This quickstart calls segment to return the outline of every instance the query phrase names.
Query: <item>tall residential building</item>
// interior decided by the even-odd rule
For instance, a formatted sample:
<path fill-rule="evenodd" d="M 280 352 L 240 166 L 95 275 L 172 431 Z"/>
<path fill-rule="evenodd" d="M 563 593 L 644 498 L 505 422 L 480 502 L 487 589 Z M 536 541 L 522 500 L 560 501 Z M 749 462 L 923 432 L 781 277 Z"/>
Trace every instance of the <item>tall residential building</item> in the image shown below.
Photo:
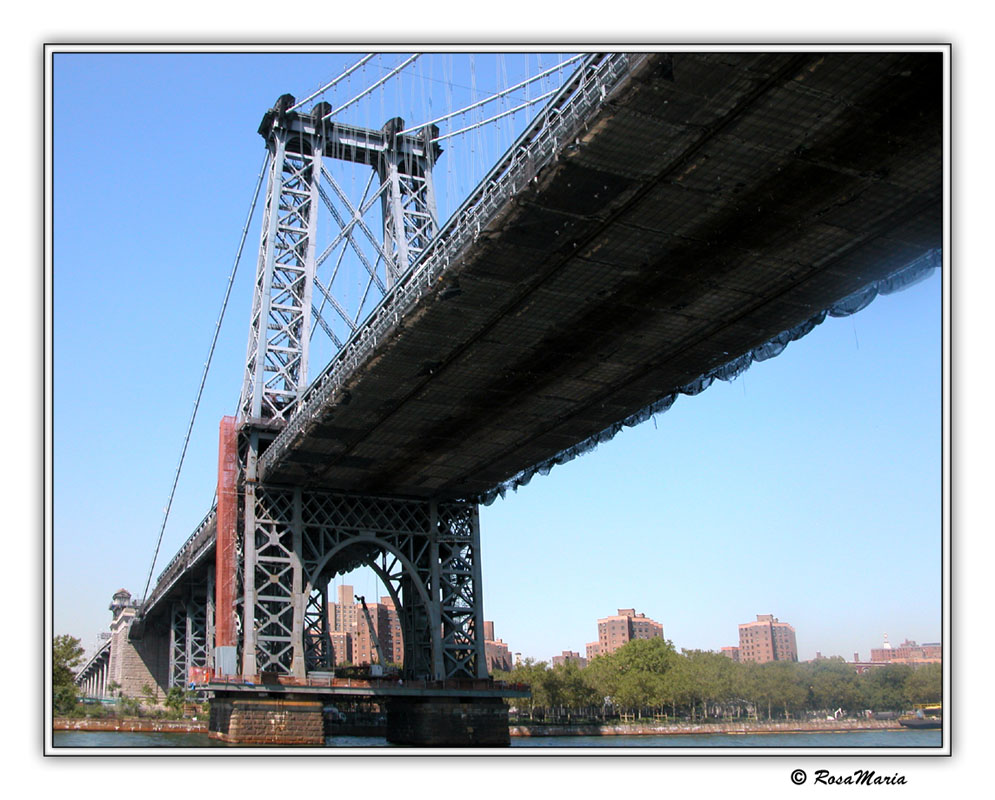
<path fill-rule="evenodd" d="M 722 655 L 726 656 L 735 662 L 740 662 L 740 652 L 738 647 L 732 646 L 728 646 L 726 647 L 722 647 L 720 651 Z"/>
<path fill-rule="evenodd" d="M 560 655 L 552 657 L 552 667 L 570 662 L 576 663 L 581 669 L 587 666 L 587 658 L 581 657 L 579 653 L 574 651 L 562 651 Z"/>
<path fill-rule="evenodd" d="M 377 662 L 376 651 L 367 621 L 361 604 L 355 600 L 354 587 L 350 585 L 341 585 L 338 589 L 338 602 L 329 603 L 329 618 L 334 665 L 349 663 L 360 665 Z M 375 633 L 387 662 L 398 664 L 403 663 L 403 640 L 398 612 L 390 597 L 381 597 L 380 602 L 366 602 Z"/>
<path fill-rule="evenodd" d="M 638 613 L 631 609 L 617 609 L 619 614 L 598 620 L 598 640 L 587 644 L 586 648 L 588 660 L 600 655 L 611 653 L 630 641 L 636 639 L 663 638 L 663 625 L 647 617 L 642 613 Z"/>
<path fill-rule="evenodd" d="M 758 615 L 756 621 L 739 625 L 739 661 L 744 662 L 766 663 L 772 661 L 798 661 L 795 630 L 791 625 L 781 622 L 770 614 Z"/>
<path fill-rule="evenodd" d="M 511 652 L 506 644 L 500 639 L 494 639 L 494 623 L 490 621 L 484 621 L 484 636 L 485 656 L 488 674 L 495 669 L 509 671 L 513 668 Z"/>

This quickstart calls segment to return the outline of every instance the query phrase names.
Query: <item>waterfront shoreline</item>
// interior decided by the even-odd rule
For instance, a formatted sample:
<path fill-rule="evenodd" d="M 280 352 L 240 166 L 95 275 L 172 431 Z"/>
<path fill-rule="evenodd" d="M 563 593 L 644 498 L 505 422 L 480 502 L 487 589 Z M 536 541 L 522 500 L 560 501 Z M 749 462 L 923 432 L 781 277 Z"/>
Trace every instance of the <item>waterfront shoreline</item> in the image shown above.
<path fill-rule="evenodd" d="M 137 718 L 54 718 L 53 723 L 53 730 L 107 732 L 190 733 L 208 733 L 208 720 L 172 720 Z"/>
<path fill-rule="evenodd" d="M 509 733 L 514 737 L 644 735 L 648 736 L 724 734 L 831 733 L 864 730 L 899 730 L 903 727 L 894 720 L 825 720 L 762 722 L 750 721 L 695 723 L 665 723 L 585 725 L 511 725 Z"/>
<path fill-rule="evenodd" d="M 748 721 L 699 723 L 663 723 L 584 725 L 509 725 L 510 737 L 599 736 L 663 736 L 667 735 L 817 733 L 849 732 L 861 730 L 899 730 L 903 728 L 895 720 L 824 720 L 762 722 Z M 208 733 L 207 720 L 170 720 L 135 718 L 54 718 L 52 730 L 107 732 L 192 733 Z M 343 735 L 383 735 L 385 730 L 377 731 L 365 726 L 361 734 L 356 733 L 344 725 L 340 730 Z"/>

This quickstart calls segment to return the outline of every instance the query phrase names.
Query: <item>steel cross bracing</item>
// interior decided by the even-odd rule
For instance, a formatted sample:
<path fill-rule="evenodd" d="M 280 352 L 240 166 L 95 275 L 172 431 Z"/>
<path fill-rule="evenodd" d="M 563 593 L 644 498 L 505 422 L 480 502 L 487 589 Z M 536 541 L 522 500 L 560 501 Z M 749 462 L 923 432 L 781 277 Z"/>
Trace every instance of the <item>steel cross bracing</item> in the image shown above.
<path fill-rule="evenodd" d="M 169 660 L 168 681 L 169 688 L 187 685 L 190 667 L 208 667 L 212 665 L 211 650 L 213 640 L 214 606 L 213 585 L 210 579 L 207 584 L 188 586 L 183 599 L 172 602 L 170 610 Z"/>
<path fill-rule="evenodd" d="M 475 241 L 506 202 L 533 179 L 539 171 L 552 160 L 560 147 L 569 142 L 594 111 L 605 103 L 610 92 L 644 56 L 615 53 L 590 55 L 461 206 L 398 280 L 389 286 L 378 305 L 353 332 L 322 372 L 299 397 L 296 404 L 260 461 L 261 472 L 281 458 L 292 441 L 304 433 L 316 414 L 335 395 L 341 393 L 349 376 L 398 325 L 403 317 L 421 297 L 428 293 L 450 265 L 456 263 L 465 247 Z M 436 129 L 424 128 L 421 137 L 409 140 L 403 134 L 397 139 L 426 165 L 439 154 Z M 352 139 L 340 145 L 340 153 L 364 153 L 386 147 L 382 141 L 366 150 L 359 147 L 361 138 L 354 133 Z M 417 247 L 408 250 L 410 256 Z"/>
<path fill-rule="evenodd" d="M 270 438 L 302 416 L 298 411 L 307 381 L 310 336 L 319 327 L 339 350 L 332 366 L 341 366 L 374 343 L 383 324 L 394 325 L 417 296 L 477 236 L 497 209 L 541 168 L 629 69 L 628 56 L 591 56 L 469 198 L 439 237 L 431 170 L 441 152 L 434 124 L 405 134 L 402 119 L 392 119 L 379 131 L 331 123 L 328 104 L 320 103 L 308 114 L 294 110 L 294 98 L 285 94 L 264 117 L 259 129 L 271 154 L 243 385 L 239 405 L 237 442 L 238 492 L 217 502 L 233 504 L 225 516 L 238 519 L 234 535 L 235 637 L 242 676 L 273 672 L 299 676 L 334 664 L 328 615 L 330 579 L 366 564 L 377 574 L 397 608 L 402 630 L 405 676 L 421 678 L 485 677 L 478 508 L 471 502 L 346 495 L 267 483 L 258 466 Z M 221 646 L 214 654 L 203 643 L 213 641 L 214 610 L 188 594 L 171 615 L 170 682 L 178 685 L 192 666 L 221 664 Z M 354 203 L 322 162 L 328 156 L 372 167 L 360 200 Z M 348 250 L 366 273 L 360 305 L 348 309 L 334 289 Z M 339 230 L 319 253 L 317 245 L 318 211 L 323 205 Z M 365 216 L 379 201 L 383 237 L 377 236 Z M 368 296 L 377 300 L 379 311 L 360 320 Z M 318 391 L 329 389 L 327 369 Z M 229 581 L 218 573 L 216 585 Z M 323 264 L 329 277 L 318 277 Z"/>
<path fill-rule="evenodd" d="M 349 336 L 356 330 L 370 294 L 379 301 L 422 254 L 438 228 L 432 169 L 442 149 L 431 141 L 439 129 L 428 125 L 415 134 L 398 135 L 404 124 L 400 118 L 390 119 L 380 131 L 335 123 L 326 118 L 331 106 L 319 102 L 310 114 L 288 110 L 295 104 L 292 95 L 283 95 L 263 119 L 259 129 L 271 154 L 243 384 L 239 405 L 240 420 L 279 424 L 289 418 L 307 384 L 310 337 L 319 327 L 339 350 L 344 341 L 335 331 L 336 319 L 345 324 Z M 369 165 L 372 171 L 361 201 L 355 206 L 322 163 L 325 157 Z M 354 310 L 349 310 L 334 291 L 348 246 L 368 275 L 366 286 Z M 317 250 L 318 205 L 324 204 L 340 230 L 320 254 Z M 376 237 L 363 217 L 379 199 L 382 211 L 382 238 Z M 320 280 L 318 270 L 338 247 L 339 253 L 328 280 Z M 379 177 L 379 188 L 370 195 L 373 176 Z M 328 320 L 326 307 L 335 314 Z"/>
<path fill-rule="evenodd" d="M 288 286 L 311 280 L 311 299 L 295 293 L 293 308 L 275 322 L 292 327 L 298 342 L 307 338 L 305 314 L 311 313 L 310 328 L 334 329 L 326 315 L 330 309 L 349 329 L 338 338 L 344 344 L 318 379 L 301 394 L 307 355 L 299 350 L 270 371 L 294 372 L 298 394 L 287 391 L 260 405 L 261 417 L 253 418 L 248 399 L 255 385 L 247 380 L 240 411 L 242 425 L 238 487 L 238 621 L 243 675 L 272 671 L 296 674 L 332 663 L 328 611 L 328 580 L 363 563 L 372 566 L 397 604 L 403 625 L 406 673 L 435 676 L 480 674 L 482 667 L 480 566 L 476 508 L 471 502 L 448 506 L 440 500 L 348 496 L 304 486 L 275 485 L 277 471 L 298 442 L 320 428 L 327 411 L 348 400 L 348 383 L 423 299 L 428 298 L 477 238 L 497 230 L 510 201 L 553 160 L 583 140 L 585 127 L 601 107 L 619 97 L 613 91 L 644 56 L 592 55 L 445 226 L 432 239 L 419 226 L 425 218 L 404 210 L 430 204 L 427 187 L 413 179 L 431 172 L 431 144 L 441 137 L 395 137 L 424 167 L 398 174 L 396 185 L 377 176 L 390 175 L 388 159 L 380 157 L 391 145 L 390 132 L 317 125 L 315 116 L 273 109 L 263 123 L 274 151 L 281 136 L 290 166 L 274 168 L 267 208 L 285 208 L 284 216 L 294 222 L 282 238 L 263 233 L 260 264 L 290 264 Z M 339 227 L 334 246 L 345 245 L 357 254 L 367 277 L 366 292 L 383 294 L 375 311 L 364 316 L 340 302 L 333 284 L 343 259 L 330 247 L 316 254 L 311 216 L 323 203 Z M 371 171 L 360 202 L 350 204 L 321 161 L 330 154 L 377 168 Z M 212 528 L 210 515 L 168 568 L 152 597 L 163 598 L 193 564 Z M 384 212 L 399 211 L 382 223 L 386 231 L 411 233 L 406 268 L 397 242 L 381 241 L 363 215 L 378 204 Z M 273 277 L 256 282 L 260 311 L 253 310 L 254 331 L 264 330 L 264 287 L 273 292 Z M 265 360 L 265 341 L 251 343 L 246 376 Z M 758 77 L 748 103 L 759 102 L 761 89 L 785 78 L 786 73 Z M 638 112 L 630 109 L 612 134 L 622 139 Z M 331 278 L 317 279 L 318 265 L 335 266 Z M 304 470 L 286 469 L 278 474 L 299 476 Z M 649 122 L 638 129 L 648 136 L 654 135 Z M 866 236 L 876 236 L 877 227 L 867 226 Z"/>
<path fill-rule="evenodd" d="M 421 678 L 487 677 L 483 645 L 479 558 L 479 529 L 476 505 L 395 498 L 362 497 L 282 487 L 258 486 L 252 494 L 255 502 L 245 522 L 251 545 L 244 550 L 244 585 L 251 587 L 242 602 L 243 629 L 242 675 L 276 672 L 303 677 L 309 670 L 330 668 L 333 664 L 328 625 L 328 583 L 336 574 L 344 574 L 361 565 L 369 565 L 383 582 L 399 613 L 404 645 L 404 675 Z"/>

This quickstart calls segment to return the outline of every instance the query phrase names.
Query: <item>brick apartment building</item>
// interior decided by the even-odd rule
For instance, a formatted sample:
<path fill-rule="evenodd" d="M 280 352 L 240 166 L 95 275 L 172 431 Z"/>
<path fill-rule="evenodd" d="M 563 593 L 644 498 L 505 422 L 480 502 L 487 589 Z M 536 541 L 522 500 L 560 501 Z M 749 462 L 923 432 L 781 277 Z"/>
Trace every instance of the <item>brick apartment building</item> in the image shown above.
<path fill-rule="evenodd" d="M 636 639 L 663 638 L 663 625 L 647 617 L 642 613 L 638 613 L 631 609 L 617 609 L 619 614 L 598 620 L 598 640 L 587 644 L 586 655 L 588 660 L 600 655 L 611 653 L 630 641 Z"/>
<path fill-rule="evenodd" d="M 902 644 L 895 646 L 890 645 L 886 635 L 884 645 L 880 648 L 871 648 L 871 663 L 898 663 L 913 664 L 938 663 L 942 661 L 942 643 L 926 643 L 919 645 L 914 641 L 906 639 Z"/>
<path fill-rule="evenodd" d="M 355 601 L 354 586 L 340 585 L 337 591 L 337 602 L 329 603 L 330 636 L 334 665 L 339 666 L 344 664 L 367 665 L 377 662 L 376 651 L 367 621 L 360 603 Z M 381 597 L 379 602 L 366 603 L 377 638 L 388 662 L 399 665 L 403 663 L 404 652 L 400 618 L 391 597 Z M 484 624 L 485 654 L 488 672 L 498 669 L 509 671 L 513 668 L 512 656 L 507 644 L 494 637 L 494 623 L 487 620 Z"/>
<path fill-rule="evenodd" d="M 485 656 L 488 673 L 492 673 L 494 669 L 509 671 L 513 670 L 512 656 L 508 646 L 500 639 L 495 639 L 494 632 L 494 623 L 490 621 L 484 621 L 484 634 Z"/>
<path fill-rule="evenodd" d="M 720 649 L 721 654 L 726 656 L 737 663 L 740 662 L 740 651 L 738 646 L 727 646 Z"/>
<path fill-rule="evenodd" d="M 756 621 L 739 625 L 739 647 L 723 647 L 721 652 L 736 661 L 743 662 L 765 663 L 772 661 L 798 661 L 798 656 L 795 629 L 790 625 L 781 622 L 771 614 L 758 615 Z"/>
<path fill-rule="evenodd" d="M 555 656 L 552 657 L 552 667 L 570 662 L 576 663 L 581 668 L 586 667 L 587 663 L 588 663 L 586 658 L 580 656 L 579 652 L 571 651 L 562 651 L 561 655 Z"/>
<path fill-rule="evenodd" d="M 334 664 L 339 665 L 348 663 L 360 665 L 372 664 L 377 661 L 375 646 L 361 604 L 355 601 L 354 587 L 350 585 L 340 585 L 337 592 L 338 601 L 329 604 L 329 620 Z M 388 663 L 402 664 L 403 660 L 403 641 L 399 616 L 391 597 L 381 597 L 380 602 L 366 602 L 374 631 Z"/>

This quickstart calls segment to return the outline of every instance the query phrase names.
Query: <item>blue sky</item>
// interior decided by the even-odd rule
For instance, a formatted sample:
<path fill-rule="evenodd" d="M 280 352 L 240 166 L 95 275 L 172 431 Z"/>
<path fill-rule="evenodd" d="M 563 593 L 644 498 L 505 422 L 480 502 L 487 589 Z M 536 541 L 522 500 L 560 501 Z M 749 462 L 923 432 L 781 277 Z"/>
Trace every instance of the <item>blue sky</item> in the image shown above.
<path fill-rule="evenodd" d="M 878 299 L 855 317 L 828 320 L 807 337 L 728 384 L 718 382 L 698 397 L 683 397 L 667 412 L 481 510 L 485 615 L 513 650 L 542 660 L 595 639 L 597 618 L 630 606 L 660 621 L 677 647 L 715 649 L 736 642 L 737 624 L 769 612 L 796 626 L 800 656 L 869 654 L 887 632 L 893 642 L 941 640 L 941 274 L 903 292 Z M 56 56 L 54 75 L 53 450 L 54 633 L 72 633 L 89 645 L 109 621 L 109 596 L 122 586 L 139 595 L 145 583 L 183 438 L 263 152 L 256 128 L 264 111 L 285 91 L 302 97 L 358 59 L 358 55 L 78 55 Z M 251 227 L 155 572 L 159 573 L 210 506 L 214 488 L 218 420 L 235 411 L 243 366 L 259 219 Z M 516 82 L 522 59 L 468 58 L 435 61 L 396 94 L 390 87 L 357 112 L 357 122 L 377 128 L 391 115 L 421 122 L 460 105 L 462 95 L 447 96 L 445 80 L 482 90 Z M 448 141 L 438 174 L 443 218 L 504 144 L 464 137 Z M 359 76 L 337 99 L 349 99 L 362 84 Z"/>

